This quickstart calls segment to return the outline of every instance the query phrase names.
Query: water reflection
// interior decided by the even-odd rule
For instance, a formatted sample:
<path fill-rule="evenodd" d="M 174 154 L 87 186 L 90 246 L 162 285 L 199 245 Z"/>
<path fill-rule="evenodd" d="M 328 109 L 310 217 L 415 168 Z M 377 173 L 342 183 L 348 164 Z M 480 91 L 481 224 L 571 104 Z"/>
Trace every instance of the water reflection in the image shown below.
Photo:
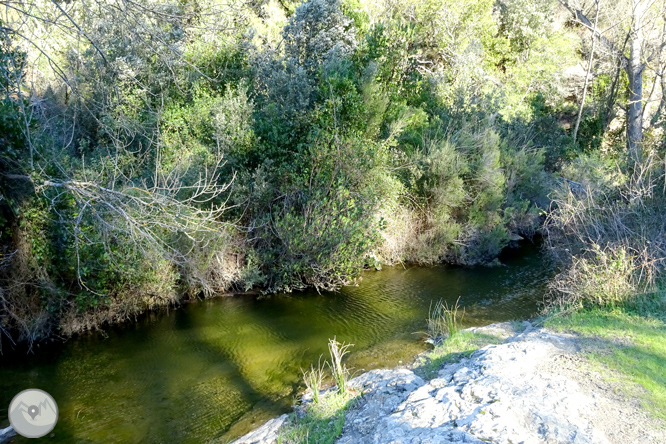
<path fill-rule="evenodd" d="M 210 300 L 112 329 L 104 335 L 88 335 L 48 349 L 35 356 L 3 356 L 0 371 L 0 416 L 6 418 L 6 409 L 12 397 L 22 389 L 36 387 L 50 391 L 60 406 L 60 420 L 50 442 L 105 443 L 224 442 L 246 431 L 254 425 L 289 408 L 300 388 L 300 371 L 327 351 L 327 338 L 334 337 L 355 344 L 349 364 L 358 371 L 406 362 L 424 348 L 418 332 L 425 330 L 425 320 L 430 303 L 441 298 L 453 303 L 459 297 L 466 310 L 466 325 L 476 325 L 526 317 L 536 313 L 550 270 L 532 247 L 504 260 L 507 266 L 492 268 L 392 268 L 366 274 L 361 284 L 334 294 L 307 293 L 266 298 L 238 297 Z"/>

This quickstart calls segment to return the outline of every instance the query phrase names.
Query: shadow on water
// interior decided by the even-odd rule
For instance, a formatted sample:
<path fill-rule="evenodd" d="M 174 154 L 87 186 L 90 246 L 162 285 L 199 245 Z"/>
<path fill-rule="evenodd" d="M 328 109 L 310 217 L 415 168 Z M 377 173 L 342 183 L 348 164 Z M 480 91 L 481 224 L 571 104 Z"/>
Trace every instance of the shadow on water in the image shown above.
<path fill-rule="evenodd" d="M 355 344 L 348 363 L 358 371 L 408 362 L 425 347 L 418 332 L 424 330 L 429 305 L 440 298 L 453 303 L 459 296 L 466 311 L 466 326 L 528 317 L 535 314 L 551 272 L 533 246 L 502 259 L 507 265 L 493 268 L 421 267 L 390 267 L 380 272 L 367 272 L 360 285 L 321 295 L 311 292 L 258 299 L 244 296 L 204 301 L 110 329 L 104 334 L 86 335 L 40 351 L 36 356 L 8 355 L 0 357 L 0 413 L 6 419 L 6 409 L 12 397 L 21 390 L 30 387 L 42 388 L 54 396 L 60 408 L 60 419 L 49 442 L 106 443 L 225 442 L 249 430 L 264 420 L 287 410 L 301 389 L 301 368 L 306 368 L 322 354 L 327 355 L 327 339 L 336 336 L 338 340 Z"/>

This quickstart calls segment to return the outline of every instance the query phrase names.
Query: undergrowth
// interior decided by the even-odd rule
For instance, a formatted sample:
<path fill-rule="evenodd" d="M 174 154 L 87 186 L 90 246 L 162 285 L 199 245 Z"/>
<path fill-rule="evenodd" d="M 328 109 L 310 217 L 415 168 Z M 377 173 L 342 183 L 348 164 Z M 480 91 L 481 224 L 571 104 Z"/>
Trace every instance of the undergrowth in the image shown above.
<path fill-rule="evenodd" d="M 549 252 L 560 262 L 563 270 L 550 284 L 551 290 L 544 326 L 577 333 L 591 363 L 599 366 L 604 377 L 615 382 L 628 397 L 637 399 L 658 418 L 666 420 L 666 294 L 663 290 L 665 272 L 666 226 L 663 210 L 666 199 L 666 180 L 663 154 L 659 154 L 660 146 L 646 145 L 650 150 L 642 161 L 598 170 L 608 173 L 589 181 L 589 166 L 579 169 L 574 162 L 565 171 L 581 186 L 575 189 L 567 185 L 555 194 L 556 209 L 549 214 L 547 224 Z"/>

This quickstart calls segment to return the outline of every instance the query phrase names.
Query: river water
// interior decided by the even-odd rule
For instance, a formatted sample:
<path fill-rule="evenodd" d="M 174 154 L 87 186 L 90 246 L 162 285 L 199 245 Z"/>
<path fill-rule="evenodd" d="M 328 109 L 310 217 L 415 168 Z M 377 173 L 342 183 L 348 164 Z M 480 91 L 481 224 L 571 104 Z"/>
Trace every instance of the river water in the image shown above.
<path fill-rule="evenodd" d="M 213 299 L 171 310 L 159 312 L 97 334 L 82 335 L 63 344 L 43 346 L 33 355 L 5 353 L 0 359 L 0 419 L 0 426 L 7 426 L 7 408 L 13 396 L 25 388 L 39 388 L 48 391 L 58 403 L 60 417 L 52 438 L 43 440 L 54 443 L 224 443 L 252 429 L 266 419 L 288 410 L 302 389 L 301 371 L 327 352 L 327 340 L 333 337 L 354 344 L 348 363 L 356 372 L 408 363 L 428 346 L 422 342 L 429 306 L 440 299 L 454 303 L 458 297 L 465 310 L 464 327 L 525 318 L 536 315 L 552 271 L 535 247 L 529 244 L 502 257 L 503 266 L 490 268 L 430 267 L 390 267 L 378 272 L 366 272 L 358 287 L 347 287 L 336 293 L 309 292 L 260 298 L 248 296 Z"/>

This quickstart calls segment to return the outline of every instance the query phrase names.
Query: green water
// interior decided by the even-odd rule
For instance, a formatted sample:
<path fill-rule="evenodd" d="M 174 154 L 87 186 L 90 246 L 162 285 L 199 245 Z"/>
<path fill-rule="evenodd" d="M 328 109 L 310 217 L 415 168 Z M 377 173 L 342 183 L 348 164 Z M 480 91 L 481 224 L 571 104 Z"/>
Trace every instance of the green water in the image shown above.
<path fill-rule="evenodd" d="M 491 268 L 420 267 L 394 267 L 366 274 L 358 287 L 348 287 L 337 293 L 307 293 L 259 298 L 247 296 L 214 299 L 151 315 L 100 334 L 85 335 L 62 344 L 41 347 L 34 355 L 4 353 L 0 360 L 0 426 L 7 426 L 7 406 L 14 395 L 25 388 L 42 388 L 55 397 L 61 414 L 52 438 L 41 438 L 46 443 L 187 443 L 226 442 L 260 424 L 264 420 L 288 410 L 301 389 L 301 371 L 327 351 L 327 339 L 333 337 L 355 344 L 348 363 L 356 372 L 408 362 L 427 346 L 421 341 L 430 302 L 442 299 L 453 303 L 459 297 L 466 310 L 465 326 L 476 325 L 529 317 L 537 312 L 551 270 L 532 245 L 502 260 L 506 266 Z"/>

